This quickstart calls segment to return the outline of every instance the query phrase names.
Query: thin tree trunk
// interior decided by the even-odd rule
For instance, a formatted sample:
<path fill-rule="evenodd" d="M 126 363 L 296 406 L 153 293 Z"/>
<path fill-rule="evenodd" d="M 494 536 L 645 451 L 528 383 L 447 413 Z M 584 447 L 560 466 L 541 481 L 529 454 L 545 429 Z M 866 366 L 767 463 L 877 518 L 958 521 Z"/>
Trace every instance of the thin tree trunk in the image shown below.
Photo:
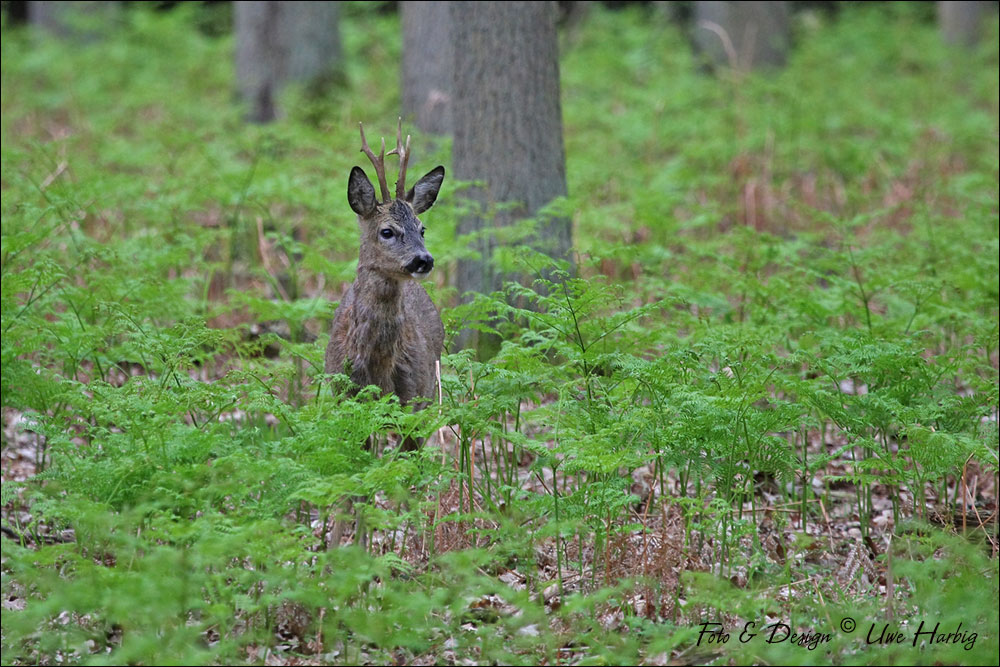
<path fill-rule="evenodd" d="M 790 43 L 790 18 L 789 3 L 781 1 L 703 1 L 694 2 L 694 14 L 695 22 L 693 37 L 696 49 L 713 66 L 728 66 L 741 71 L 747 71 L 760 67 L 779 67 L 784 66 Z"/>
<path fill-rule="evenodd" d="M 983 35 L 985 20 L 993 3 L 985 1 L 942 1 L 937 3 L 939 24 L 944 41 L 950 45 L 970 47 L 975 45 Z"/>
<path fill-rule="evenodd" d="M 337 2 L 273 1 L 239 1 L 234 3 L 234 25 L 236 36 L 236 66 L 238 90 L 245 103 L 249 105 L 248 119 L 254 122 L 270 122 L 280 115 L 277 99 L 285 85 L 291 82 L 302 82 L 319 91 L 337 76 L 341 58 L 341 46 L 338 28 L 339 7 Z"/>

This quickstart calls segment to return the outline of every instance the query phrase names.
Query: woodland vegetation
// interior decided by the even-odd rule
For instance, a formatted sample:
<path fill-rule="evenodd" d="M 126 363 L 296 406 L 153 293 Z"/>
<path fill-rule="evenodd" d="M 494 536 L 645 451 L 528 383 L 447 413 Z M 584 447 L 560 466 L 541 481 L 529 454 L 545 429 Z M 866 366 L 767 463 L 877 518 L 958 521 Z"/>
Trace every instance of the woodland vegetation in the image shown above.
<path fill-rule="evenodd" d="M 269 124 L 246 123 L 247 106 L 236 103 L 235 42 L 225 4 L 180 3 L 166 11 L 133 2 L 94 36 L 74 40 L 3 22 L 0 210 L 2 214 L 2 662 L 6 664 L 996 664 L 1000 653 L 997 555 L 1000 117 L 997 19 L 975 45 L 946 43 L 928 3 L 847 3 L 836 11 L 806 8 L 789 17 L 793 43 L 782 66 L 763 70 L 700 67 L 687 32 L 652 3 L 611 10 L 599 4 L 558 30 L 566 195 L 501 229 L 492 261 L 499 271 L 526 278 L 465 299 L 455 286 L 459 262 L 475 257 L 475 235 L 458 233 L 469 206 L 452 174 L 451 139 L 413 130 L 413 175 L 443 163 L 450 172 L 436 205 L 422 217 L 436 264 L 427 285 L 447 330 L 440 402 L 416 414 L 370 391 L 351 398 L 342 379 L 321 373 L 330 320 L 357 262 L 357 222 L 345 199 L 348 172 L 360 163 L 358 121 L 374 136 L 393 137 L 401 103 L 401 16 L 377 3 L 347 3 L 339 13 L 343 73 L 319 94 L 291 85 L 278 100 L 284 114 Z M 523 241 L 553 216 L 572 221 L 574 263 L 552 260 Z M 331 527 L 351 496 L 370 533 L 366 547 L 330 544 Z M 493 357 L 459 347 L 455 336 L 471 327 L 498 341 Z M 428 438 L 421 451 L 402 453 L 395 445 L 407 434 Z M 377 455 L 360 446 L 373 433 L 382 441 Z"/>

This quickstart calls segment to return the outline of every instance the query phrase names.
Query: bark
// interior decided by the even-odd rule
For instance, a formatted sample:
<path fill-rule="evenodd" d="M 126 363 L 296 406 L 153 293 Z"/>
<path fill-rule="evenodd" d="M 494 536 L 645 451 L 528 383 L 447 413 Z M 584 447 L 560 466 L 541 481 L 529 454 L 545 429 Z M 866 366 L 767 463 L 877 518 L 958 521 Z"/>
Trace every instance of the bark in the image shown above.
<path fill-rule="evenodd" d="M 942 1 L 937 3 L 939 24 L 944 42 L 956 46 L 973 47 L 983 35 L 986 18 L 990 11 L 990 6 L 995 3 L 983 1 Z"/>
<path fill-rule="evenodd" d="M 338 28 L 339 7 L 337 2 L 280 1 L 240 1 L 234 3 L 234 25 L 236 36 L 236 62 L 237 84 L 240 96 L 249 107 L 248 120 L 262 123 L 270 122 L 280 115 L 277 100 L 284 87 L 291 82 L 302 83 L 318 91 L 338 76 L 341 57 L 341 46 Z"/>
<path fill-rule="evenodd" d="M 694 5 L 695 25 L 693 31 L 694 47 L 711 66 L 728 66 L 741 71 L 764 67 L 779 67 L 784 66 L 790 43 L 790 20 L 789 3 L 780 1 L 696 1 Z"/>
<path fill-rule="evenodd" d="M 557 9 L 555 2 L 451 2 L 450 7 L 451 27 L 455 58 L 454 65 L 452 119 L 453 125 L 453 166 L 456 180 L 479 182 L 462 193 L 472 202 L 473 211 L 459 222 L 459 233 L 468 234 L 494 227 L 502 227 L 533 215 L 557 198 L 567 194 L 559 87 L 558 50 L 556 29 Z M 501 288 L 505 276 L 499 274 L 490 262 L 496 242 L 491 235 L 483 235 L 477 244 L 482 260 L 460 260 L 456 280 L 459 293 L 492 291 Z M 550 217 L 540 221 L 532 245 L 553 257 L 569 260 L 571 249 L 571 224 L 569 219 Z"/>
<path fill-rule="evenodd" d="M 451 95 L 454 60 L 449 28 L 450 22 L 448 2 L 426 2 L 406 1 L 401 3 L 403 43 L 403 58 L 401 70 L 403 111 L 405 116 L 412 119 L 419 129 L 430 134 L 447 135 L 451 134 Z"/>

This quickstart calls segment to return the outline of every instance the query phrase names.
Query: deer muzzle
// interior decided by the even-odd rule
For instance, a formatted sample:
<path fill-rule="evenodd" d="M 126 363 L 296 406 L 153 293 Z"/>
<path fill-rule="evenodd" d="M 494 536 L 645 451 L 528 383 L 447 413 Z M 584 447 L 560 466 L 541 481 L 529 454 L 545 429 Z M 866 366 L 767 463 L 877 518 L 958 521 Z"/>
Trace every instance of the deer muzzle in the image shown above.
<path fill-rule="evenodd" d="M 434 263 L 434 258 L 427 252 L 418 255 L 413 259 L 404 267 L 404 271 L 409 274 L 414 278 L 423 278 L 432 270 Z"/>

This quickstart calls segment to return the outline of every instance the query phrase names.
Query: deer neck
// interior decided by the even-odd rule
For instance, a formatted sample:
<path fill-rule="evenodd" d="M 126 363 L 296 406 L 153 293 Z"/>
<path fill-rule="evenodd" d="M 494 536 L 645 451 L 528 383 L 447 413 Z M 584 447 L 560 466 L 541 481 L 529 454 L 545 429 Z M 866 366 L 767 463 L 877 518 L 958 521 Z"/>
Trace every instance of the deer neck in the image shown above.
<path fill-rule="evenodd" d="M 383 385 L 391 374 L 391 368 L 400 342 L 404 318 L 402 306 L 403 288 L 401 281 L 389 277 L 369 267 L 359 266 L 354 286 L 354 324 L 355 339 L 361 360 L 372 373 L 372 383 L 381 385 L 386 391 L 390 388 Z"/>
<path fill-rule="evenodd" d="M 358 266 L 355 282 L 355 297 L 363 301 L 367 307 L 373 309 L 376 315 L 383 311 L 387 314 L 394 315 L 399 313 L 403 293 L 401 281 L 387 275 L 371 267 L 365 266 Z"/>

